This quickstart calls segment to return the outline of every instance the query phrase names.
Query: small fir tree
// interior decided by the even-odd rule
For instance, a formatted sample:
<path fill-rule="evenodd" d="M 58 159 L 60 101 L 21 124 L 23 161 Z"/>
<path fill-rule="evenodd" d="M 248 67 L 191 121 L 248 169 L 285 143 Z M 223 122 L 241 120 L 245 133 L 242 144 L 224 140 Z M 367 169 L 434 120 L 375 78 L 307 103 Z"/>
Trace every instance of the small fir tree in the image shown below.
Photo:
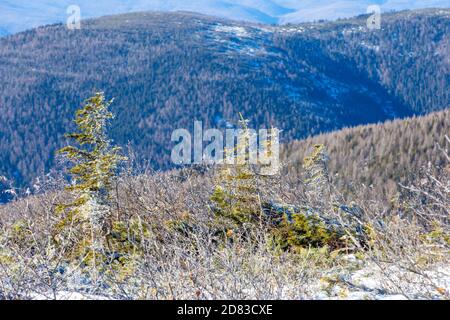
<path fill-rule="evenodd" d="M 312 201 L 317 200 L 321 203 L 330 202 L 331 198 L 331 186 L 328 168 L 329 157 L 326 151 L 326 147 L 322 144 L 316 144 L 314 147 L 313 152 L 308 156 L 304 158 L 303 164 L 303 168 L 305 171 L 305 181 L 307 194 Z"/>
<path fill-rule="evenodd" d="M 225 150 L 225 155 L 229 162 L 223 165 L 218 174 L 217 185 L 211 198 L 214 204 L 216 217 L 223 223 L 232 222 L 232 227 L 240 226 L 246 223 L 254 222 L 261 215 L 261 202 L 256 175 L 250 163 L 248 155 L 249 148 L 250 134 L 246 121 L 240 113 L 241 118 L 240 123 L 241 128 L 237 146 L 229 150 Z"/>
<path fill-rule="evenodd" d="M 108 121 L 113 118 L 113 114 L 108 110 L 113 100 L 107 102 L 103 92 L 99 92 L 87 100 L 83 108 L 77 111 L 75 122 L 78 128 L 77 132 L 65 135 L 77 142 L 78 146 L 70 145 L 57 151 L 73 163 L 69 171 L 73 178 L 73 183 L 66 189 L 74 193 L 75 199 L 69 204 L 62 204 L 57 207 L 57 211 L 65 215 L 60 224 L 61 228 L 69 225 L 75 228 L 75 239 L 69 239 L 73 245 L 76 257 L 82 255 L 85 262 L 91 262 L 95 265 L 101 259 L 99 255 L 104 255 L 106 241 L 114 225 L 110 208 L 112 184 L 118 167 L 126 158 L 120 155 L 120 148 L 111 146 L 111 142 L 108 138 L 106 132 Z"/>

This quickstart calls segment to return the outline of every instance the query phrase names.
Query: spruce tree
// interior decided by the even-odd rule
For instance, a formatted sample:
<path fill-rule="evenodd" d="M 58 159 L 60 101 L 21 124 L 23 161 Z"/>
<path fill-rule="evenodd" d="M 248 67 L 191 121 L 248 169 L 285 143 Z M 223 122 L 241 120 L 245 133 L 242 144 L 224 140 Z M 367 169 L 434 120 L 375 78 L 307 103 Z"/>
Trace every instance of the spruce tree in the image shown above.
<path fill-rule="evenodd" d="M 307 194 L 312 202 L 325 203 L 331 204 L 331 184 L 329 175 L 328 164 L 329 159 L 326 148 L 323 144 L 316 144 L 314 147 L 313 152 L 308 156 L 304 158 L 303 164 L 303 168 L 305 171 L 305 182 Z"/>
<path fill-rule="evenodd" d="M 111 210 L 111 190 L 118 166 L 127 158 L 120 155 L 120 148 L 112 146 L 106 132 L 108 121 L 113 118 L 113 114 L 108 110 L 113 100 L 106 101 L 103 92 L 99 92 L 87 100 L 83 108 L 77 111 L 75 122 L 78 128 L 77 132 L 65 135 L 76 142 L 77 146 L 70 145 L 63 148 L 57 152 L 68 158 L 73 165 L 69 171 L 73 179 L 71 185 L 66 188 L 74 194 L 74 200 L 69 204 L 58 205 L 57 211 L 65 215 L 60 227 L 71 225 L 75 230 L 76 239 L 72 239 L 77 257 L 81 255 L 86 262 L 91 262 L 95 265 L 100 260 L 99 256 L 104 254 L 107 236 L 110 234 L 113 224 Z"/>
<path fill-rule="evenodd" d="M 217 178 L 217 184 L 211 199 L 213 201 L 217 218 L 223 223 L 232 222 L 228 227 L 232 228 L 247 223 L 253 222 L 261 215 L 261 202 L 256 175 L 248 158 L 250 135 L 250 130 L 248 129 L 247 122 L 240 113 L 241 120 L 240 121 L 241 130 L 238 139 L 238 143 L 236 147 L 229 150 L 225 150 L 225 155 L 227 159 L 232 159 L 234 163 L 225 163 L 219 171 Z"/>

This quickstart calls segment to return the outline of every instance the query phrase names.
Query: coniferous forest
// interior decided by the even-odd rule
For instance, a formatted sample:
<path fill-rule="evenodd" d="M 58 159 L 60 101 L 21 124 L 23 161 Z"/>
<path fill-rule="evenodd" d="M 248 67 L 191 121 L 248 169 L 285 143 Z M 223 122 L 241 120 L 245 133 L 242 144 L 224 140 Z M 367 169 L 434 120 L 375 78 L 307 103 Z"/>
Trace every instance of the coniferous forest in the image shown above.
<path fill-rule="evenodd" d="M 251 127 L 275 126 L 283 130 L 282 139 L 286 142 L 346 127 L 377 122 L 441 110 L 449 107 L 449 29 L 448 10 L 426 10 L 417 12 L 405 12 L 383 15 L 383 30 L 365 30 L 366 17 L 334 22 L 298 25 L 272 26 L 239 23 L 187 13 L 139 13 L 115 16 L 86 21 L 80 30 L 69 30 L 63 25 L 43 27 L 0 39 L 0 103 L 2 110 L 0 117 L 0 172 L 20 186 L 31 183 L 34 178 L 47 172 L 55 165 L 55 151 L 65 145 L 64 132 L 73 130 L 72 115 L 94 91 L 107 89 L 107 95 L 116 99 L 113 110 L 117 118 L 112 122 L 111 137 L 121 146 L 131 145 L 142 159 L 150 161 L 155 169 L 170 169 L 171 132 L 176 128 L 191 128 L 193 119 L 203 121 L 205 127 L 219 128 L 228 122 L 237 125 L 239 111 L 251 121 Z"/>

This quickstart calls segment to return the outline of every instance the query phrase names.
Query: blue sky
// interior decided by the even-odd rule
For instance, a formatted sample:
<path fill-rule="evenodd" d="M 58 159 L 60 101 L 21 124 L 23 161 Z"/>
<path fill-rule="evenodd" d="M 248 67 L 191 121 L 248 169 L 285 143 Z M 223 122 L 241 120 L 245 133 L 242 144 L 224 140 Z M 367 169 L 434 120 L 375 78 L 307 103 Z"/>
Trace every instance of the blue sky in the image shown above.
<path fill-rule="evenodd" d="M 81 18 L 88 18 L 106 15 L 146 10 L 169 11 L 186 10 L 238 20 L 246 20 L 255 22 L 272 23 L 302 22 L 321 19 L 327 19 L 331 20 L 339 18 L 355 16 L 366 12 L 369 5 L 377 4 L 381 6 L 382 11 L 425 8 L 432 7 L 450 8 L 450 0 L 424 0 L 420 1 L 404 0 L 189 0 L 62 0 L 0 0 L 0 34 L 13 33 L 41 25 L 66 21 L 68 16 L 66 12 L 69 5 L 78 5 L 81 9 Z"/>

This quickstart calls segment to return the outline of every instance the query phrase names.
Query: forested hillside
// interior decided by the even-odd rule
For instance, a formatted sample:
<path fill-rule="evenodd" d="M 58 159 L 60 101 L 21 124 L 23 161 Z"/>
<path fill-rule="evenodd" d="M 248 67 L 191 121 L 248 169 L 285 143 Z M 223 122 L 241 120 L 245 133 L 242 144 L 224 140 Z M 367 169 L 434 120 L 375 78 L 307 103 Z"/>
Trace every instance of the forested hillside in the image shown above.
<path fill-rule="evenodd" d="M 239 23 L 189 13 L 137 13 L 84 21 L 81 30 L 68 30 L 62 25 L 44 27 L 0 39 L 0 174 L 23 184 L 53 167 L 55 151 L 66 143 L 62 133 L 72 130 L 72 114 L 94 90 L 104 90 L 109 97 L 116 97 L 112 110 L 117 116 L 112 125 L 111 136 L 120 146 L 129 143 L 141 158 L 149 159 L 156 168 L 170 168 L 170 133 L 177 128 L 191 129 L 194 119 L 203 120 L 205 127 L 219 127 L 228 122 L 235 124 L 238 112 L 242 112 L 252 127 L 272 125 L 282 129 L 284 142 L 350 126 L 371 123 L 443 109 L 449 106 L 449 10 L 428 10 L 411 13 L 398 13 L 383 16 L 383 29 L 370 31 L 366 27 L 366 17 L 329 23 L 274 26 Z"/>
<path fill-rule="evenodd" d="M 450 106 L 450 92 L 449 88 L 450 78 L 450 14 L 448 10 L 426 10 L 422 11 L 411 11 L 390 15 L 383 15 L 382 31 L 365 33 L 355 28 L 357 21 L 353 21 L 354 26 L 349 30 L 349 21 L 343 21 L 340 25 L 335 23 L 334 28 L 326 27 L 329 31 L 322 32 L 321 36 L 333 59 L 342 59 L 342 55 L 356 64 L 356 67 L 381 85 L 407 105 L 415 112 L 422 113 L 444 109 Z"/>
<path fill-rule="evenodd" d="M 443 153 L 438 149 L 446 147 L 445 136 L 450 134 L 450 114 L 448 110 L 431 114 L 424 117 L 418 117 L 378 124 L 346 129 L 330 134 L 324 134 L 301 141 L 295 141 L 284 146 L 282 153 L 289 173 L 301 176 L 303 159 L 315 144 L 323 144 L 328 148 L 330 176 L 338 189 L 348 194 L 357 194 L 361 189 L 361 185 L 368 187 L 372 196 L 377 196 L 384 199 L 395 197 L 400 190 L 399 183 L 406 185 L 410 183 L 417 183 L 418 176 L 428 167 L 445 169 L 447 163 Z"/>

